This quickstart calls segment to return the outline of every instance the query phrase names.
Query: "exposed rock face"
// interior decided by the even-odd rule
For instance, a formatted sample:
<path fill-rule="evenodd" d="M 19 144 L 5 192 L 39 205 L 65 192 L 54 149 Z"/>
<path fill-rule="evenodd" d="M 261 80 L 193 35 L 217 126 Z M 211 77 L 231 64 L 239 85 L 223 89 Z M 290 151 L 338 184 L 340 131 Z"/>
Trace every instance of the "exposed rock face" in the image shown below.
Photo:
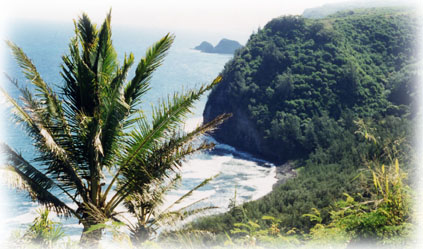
<path fill-rule="evenodd" d="M 194 49 L 199 50 L 202 52 L 211 53 L 213 53 L 214 48 L 213 45 L 208 42 L 204 41 L 200 44 L 200 45 L 195 47 Z"/>
<path fill-rule="evenodd" d="M 213 45 L 208 42 L 204 41 L 198 46 L 193 49 L 199 50 L 202 52 L 211 53 L 228 54 L 232 54 L 238 49 L 242 47 L 242 45 L 236 41 L 227 39 L 222 39 L 215 48 Z"/>
<path fill-rule="evenodd" d="M 236 103 L 231 103 L 230 99 L 225 94 L 225 89 L 230 85 L 221 83 L 217 87 L 222 88 L 217 91 L 213 91 L 210 95 L 203 113 L 204 122 L 209 122 L 217 116 L 223 113 L 232 113 L 233 115 L 230 119 L 224 122 L 218 129 L 214 131 L 213 136 L 217 141 L 231 145 L 238 149 L 268 160 L 276 162 L 278 161 L 278 156 L 272 153 L 272 150 L 268 148 L 263 139 L 264 136 L 258 130 L 253 122 L 248 117 L 243 107 L 236 106 Z"/>

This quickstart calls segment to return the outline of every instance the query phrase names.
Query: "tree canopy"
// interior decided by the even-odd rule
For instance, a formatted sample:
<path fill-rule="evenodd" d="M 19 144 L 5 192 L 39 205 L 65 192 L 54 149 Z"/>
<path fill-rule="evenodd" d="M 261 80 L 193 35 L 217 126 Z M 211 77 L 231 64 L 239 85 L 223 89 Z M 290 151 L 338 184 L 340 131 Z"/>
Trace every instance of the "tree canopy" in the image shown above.
<path fill-rule="evenodd" d="M 215 88 L 210 95 L 206 107 L 205 116 L 206 120 L 224 112 L 231 112 L 235 115 L 214 136 L 221 141 L 279 163 L 291 159 L 303 158 L 319 146 L 327 147 L 331 139 L 350 113 L 355 117 L 371 117 L 375 118 L 391 115 L 403 117 L 415 114 L 416 102 L 413 94 L 416 85 L 418 52 L 416 47 L 417 19 L 409 10 L 382 8 L 347 11 L 341 12 L 323 19 L 316 20 L 303 18 L 299 16 L 284 16 L 272 20 L 256 33 L 251 36 L 245 47 L 239 50 L 231 61 L 226 64 L 222 74 L 222 84 Z M 243 119 L 251 122 L 254 132 L 260 139 L 260 146 L 256 146 L 247 139 L 252 136 L 242 128 Z"/>
<path fill-rule="evenodd" d="M 251 37 L 245 47 L 237 52 L 234 58 L 226 64 L 222 74 L 222 83 L 213 90 L 209 97 L 205 112 L 207 119 L 222 112 L 233 112 L 234 116 L 214 135 L 219 140 L 262 157 L 279 164 L 290 164 L 295 170 L 298 176 L 275 187 L 272 192 L 259 200 L 248 202 L 231 209 L 228 213 L 200 219 L 192 224 L 193 229 L 206 230 L 218 233 L 231 231 L 238 222 L 256 221 L 262 227 L 269 224 L 260 218 L 265 214 L 278 218 L 282 233 L 294 230 L 298 233 L 308 234 L 315 224 L 303 214 L 310 214 L 313 208 L 319 209 L 320 224 L 329 224 L 331 210 L 336 201 L 344 198 L 343 194 L 361 194 L 358 203 L 370 201 L 369 184 L 363 174 L 369 164 L 394 165 L 393 159 L 397 158 L 406 172 L 414 172 L 412 151 L 413 143 L 413 128 L 417 107 L 416 89 L 418 77 L 418 64 L 419 54 L 416 47 L 418 28 L 416 18 L 409 10 L 383 8 L 346 11 L 321 19 L 313 20 L 295 16 L 284 16 L 271 21 Z M 369 231 L 379 225 L 360 220 L 354 229 L 360 229 L 364 226 Z M 249 137 L 258 138 L 260 143 L 250 143 Z M 400 234 L 403 228 L 401 224 L 393 234 Z"/>

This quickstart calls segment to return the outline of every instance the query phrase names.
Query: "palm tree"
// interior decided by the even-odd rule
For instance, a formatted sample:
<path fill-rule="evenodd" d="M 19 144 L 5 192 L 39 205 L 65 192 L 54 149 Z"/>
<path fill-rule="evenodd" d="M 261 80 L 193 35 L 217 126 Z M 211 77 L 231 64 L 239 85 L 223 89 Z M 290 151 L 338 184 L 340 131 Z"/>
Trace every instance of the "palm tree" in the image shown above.
<path fill-rule="evenodd" d="M 149 88 L 152 74 L 161 64 L 175 37 L 168 34 L 151 46 L 136 67 L 135 74 L 130 80 L 125 79 L 135 59 L 132 53 L 124 58 L 123 65 L 119 65 L 112 42 L 110 25 L 111 17 L 110 12 L 99 30 L 91 22 L 87 15 L 83 14 L 75 23 L 75 37 L 71 39 L 69 46 L 69 54 L 62 57 L 63 62 L 61 74 L 64 80 L 64 85 L 57 90 L 51 87 L 44 81 L 31 61 L 21 49 L 11 42 L 7 42 L 18 64 L 34 90 L 19 85 L 17 81 L 11 80 L 21 94 L 19 101 L 11 97 L 1 88 L 5 98 L 12 106 L 11 110 L 17 123 L 22 124 L 32 141 L 36 156 L 33 161 L 29 161 L 6 144 L 2 144 L 2 152 L 7 155 L 7 166 L 2 168 L 8 183 L 20 189 L 26 190 L 33 199 L 56 213 L 65 217 L 74 216 L 83 224 L 84 232 L 81 237 L 81 243 L 95 246 L 101 238 L 101 230 L 84 233 L 92 226 L 117 217 L 115 209 L 136 192 L 142 196 L 145 192 L 146 186 L 158 181 L 162 181 L 180 166 L 185 157 L 197 151 L 211 148 L 213 144 L 195 142 L 196 138 L 212 130 L 230 115 L 222 115 L 211 122 L 200 126 L 190 133 L 181 132 L 180 128 L 196 100 L 220 81 L 219 76 L 211 84 L 182 93 L 177 93 L 163 101 L 153 111 L 153 115 L 149 120 L 139 108 L 142 98 Z M 106 182 L 105 173 L 111 174 L 111 180 Z M 73 202 L 77 208 L 65 204 L 69 201 Z"/>
<path fill-rule="evenodd" d="M 135 223 L 128 221 L 127 223 L 130 233 L 130 238 L 133 244 L 138 245 L 144 242 L 144 241 L 154 239 L 154 236 L 157 235 L 160 228 L 177 225 L 182 221 L 192 216 L 217 207 L 211 206 L 196 207 L 197 204 L 207 198 L 202 198 L 182 207 L 175 209 L 176 206 L 181 203 L 193 194 L 193 192 L 210 182 L 214 177 L 207 178 L 165 208 L 163 208 L 164 195 L 170 190 L 175 187 L 181 178 L 180 174 L 174 174 L 173 177 L 162 176 L 149 184 L 142 185 L 134 191 L 123 201 L 128 210 L 136 219 Z"/>

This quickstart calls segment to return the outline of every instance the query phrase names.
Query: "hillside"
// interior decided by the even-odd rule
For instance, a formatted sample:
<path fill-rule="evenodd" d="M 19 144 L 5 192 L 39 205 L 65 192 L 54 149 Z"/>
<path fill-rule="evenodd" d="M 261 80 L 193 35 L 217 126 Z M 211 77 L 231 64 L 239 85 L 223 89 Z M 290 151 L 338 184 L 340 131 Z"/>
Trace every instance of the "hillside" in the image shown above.
<path fill-rule="evenodd" d="M 360 8 L 367 8 L 396 7 L 413 6 L 417 3 L 412 0 L 401 0 L 403 1 L 395 0 L 357 0 L 351 1 L 346 1 L 337 3 L 333 3 L 325 4 L 319 7 L 309 8 L 305 9 L 302 15 L 305 18 L 323 18 L 340 11 L 354 10 Z"/>
<path fill-rule="evenodd" d="M 272 216 L 278 221 L 278 234 L 298 236 L 304 239 L 320 235 L 315 230 L 326 225 L 333 228 L 333 220 L 341 219 L 341 228 L 334 233 L 344 230 L 358 240 L 369 238 L 389 243 L 393 241 L 404 243 L 411 240 L 398 238 L 407 234 L 406 226 L 412 217 L 409 213 L 396 224 L 389 223 L 385 215 L 393 217 L 392 211 L 381 213 L 370 212 L 368 207 L 359 211 L 358 216 L 333 216 L 336 207 L 342 213 L 352 207 L 342 204 L 346 193 L 359 203 L 373 203 L 379 197 L 375 193 L 375 176 L 369 172 L 382 165 L 392 165 L 394 158 L 410 177 L 405 184 L 410 184 L 415 176 L 412 153 L 413 122 L 417 111 L 416 89 L 419 57 L 415 46 L 417 26 L 415 16 L 407 10 L 384 8 L 341 12 L 323 19 L 307 19 L 297 16 L 285 16 L 273 20 L 251 37 L 245 47 L 237 52 L 233 59 L 227 63 L 222 73 L 223 82 L 212 91 L 205 108 L 204 117 L 206 121 L 220 113 L 229 112 L 235 115 L 213 135 L 220 141 L 281 164 L 286 162 L 294 167 L 297 176 L 274 188 L 272 192 L 259 200 L 241 204 L 236 202 L 236 192 L 234 198 L 234 207 L 227 213 L 199 219 L 190 225 L 190 229 L 206 230 L 224 237 L 236 228 L 239 223 L 255 222 L 261 227 L 270 228 L 274 226 L 261 217 Z M 311 213 L 318 209 L 318 222 L 305 215 Z M 323 238 L 330 239 L 331 233 L 322 233 Z"/>
<path fill-rule="evenodd" d="M 417 52 L 415 48 L 416 32 L 416 18 L 404 9 L 384 8 L 341 12 L 323 19 L 307 19 L 297 16 L 286 16 L 272 20 L 262 29 L 251 36 L 245 47 L 239 50 L 231 61 L 226 64 L 222 73 L 223 81 L 210 93 L 203 115 L 206 122 L 223 113 L 233 113 L 233 117 L 214 133 L 214 137 L 219 141 L 236 147 L 277 163 L 281 163 L 293 159 L 304 158 L 318 147 L 328 147 L 336 131 L 340 130 L 343 122 L 359 117 L 371 117 L 375 118 L 391 115 L 402 117 L 410 114 L 413 104 L 412 95 L 416 73 Z"/>

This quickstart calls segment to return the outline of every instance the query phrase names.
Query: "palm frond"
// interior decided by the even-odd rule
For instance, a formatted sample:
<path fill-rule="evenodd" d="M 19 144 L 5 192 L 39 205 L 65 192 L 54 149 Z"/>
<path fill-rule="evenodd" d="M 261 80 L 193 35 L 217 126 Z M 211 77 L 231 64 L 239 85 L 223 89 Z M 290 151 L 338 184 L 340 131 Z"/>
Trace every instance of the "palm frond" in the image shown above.
<path fill-rule="evenodd" d="M 11 110 L 18 122 L 22 122 L 27 128 L 32 129 L 36 129 L 38 130 L 36 125 L 34 121 L 26 111 L 1 87 L 0 86 L 0 90 L 2 93 L 7 102 L 9 102 L 12 106 Z"/>
<path fill-rule="evenodd" d="M 122 196 L 113 204 L 110 203 L 111 207 L 114 207 L 124 200 L 126 196 L 130 194 L 134 189 L 142 187 L 145 184 L 149 184 L 154 179 L 162 179 L 167 176 L 167 170 L 172 169 L 179 168 L 184 158 L 198 151 L 210 149 L 214 147 L 214 144 L 202 143 L 193 147 L 190 143 L 196 138 L 208 132 L 210 132 L 225 120 L 231 116 L 231 114 L 222 114 L 211 121 L 198 127 L 193 131 L 182 136 L 174 136 L 165 143 L 157 144 L 153 143 L 144 156 L 140 155 L 127 167 L 121 170 L 124 174 L 124 176 L 116 190 L 117 191 L 114 197 L 110 200 L 113 201 L 120 195 Z M 106 194 L 111 187 L 110 184 L 106 192 Z M 133 135 L 137 138 L 142 139 L 142 137 Z M 137 133 L 137 131 L 133 131 L 133 133 Z M 115 176 L 117 179 L 117 174 Z"/>
<path fill-rule="evenodd" d="M 96 71 L 93 67 L 93 64 L 96 57 L 96 48 L 98 41 L 96 28 L 90 21 L 88 17 L 84 14 L 79 20 L 78 24 L 75 23 L 75 32 L 77 33 L 77 37 L 73 38 L 69 46 L 70 54 L 62 57 L 63 62 L 62 69 L 62 75 L 65 81 L 65 85 L 62 89 L 65 97 L 67 101 L 65 102 L 68 106 L 69 118 L 78 114 L 83 113 L 89 116 L 93 116 L 95 107 L 97 107 L 100 101 L 99 82 L 98 84 Z M 82 50 L 80 52 L 79 44 L 81 42 Z"/>
<path fill-rule="evenodd" d="M 213 209 L 217 209 L 219 207 L 213 206 L 208 206 L 204 207 L 187 210 L 185 209 L 174 211 L 169 211 L 165 213 L 162 213 L 156 218 L 151 222 L 150 226 L 160 225 L 161 226 L 174 226 L 183 221 L 193 216 Z M 205 199 L 202 199 L 198 201 L 202 201 Z"/>
<path fill-rule="evenodd" d="M 115 78 L 111 82 L 109 88 L 102 101 L 104 103 L 104 107 L 102 111 L 102 115 L 101 119 L 103 120 L 101 143 L 102 143 L 105 157 L 103 158 L 102 165 L 109 167 L 113 167 L 116 160 L 116 155 L 120 148 L 119 140 L 122 140 L 122 136 L 123 131 L 132 125 L 137 119 L 128 119 L 130 106 L 125 102 L 122 90 L 122 84 L 124 81 L 128 70 L 134 59 L 131 53 L 128 59 L 125 55 L 124 63 L 121 69 L 117 71 Z"/>
<path fill-rule="evenodd" d="M 193 90 L 189 91 L 185 94 L 177 94 L 175 93 L 172 99 L 161 103 L 158 108 L 153 109 L 153 117 L 152 126 L 151 129 L 147 122 L 140 122 L 137 130 L 131 131 L 130 135 L 133 139 L 133 143 L 127 148 L 127 157 L 121 165 L 122 169 L 128 166 L 134 158 L 143 153 L 143 151 L 148 151 L 157 141 L 162 139 L 163 135 L 167 133 L 171 133 L 183 123 L 187 116 L 191 112 L 190 110 L 193 106 L 194 102 L 197 101 L 204 92 L 210 89 L 222 79 L 218 77 L 209 85 L 200 87 L 198 90 Z"/>
<path fill-rule="evenodd" d="M 207 123 L 199 125 L 192 131 L 185 134 L 174 140 L 171 144 L 175 147 L 182 146 L 190 143 L 194 140 L 199 138 L 203 135 L 212 133 L 216 128 L 226 120 L 233 116 L 230 114 L 225 113 L 220 115 L 216 117 L 211 121 Z"/>
<path fill-rule="evenodd" d="M 111 12 L 109 12 L 102 26 L 98 35 L 98 40 L 97 47 L 96 56 L 95 60 L 93 64 L 93 69 L 97 77 L 97 82 L 99 82 L 100 86 L 104 88 L 107 88 L 116 70 L 117 66 L 117 55 L 115 50 L 112 44 L 111 37 L 111 30 L 110 26 L 111 18 Z"/>
<path fill-rule="evenodd" d="M 132 65 L 133 65 L 134 61 L 134 57 L 133 53 L 130 53 L 128 57 L 127 56 L 125 53 L 124 60 L 122 67 L 118 71 L 116 74 L 115 78 L 112 80 L 111 79 L 110 89 L 115 90 L 113 89 L 118 89 L 122 86 L 125 81 L 129 70 Z M 124 98 L 124 94 L 123 97 L 124 101 L 125 100 Z"/>
<path fill-rule="evenodd" d="M 160 185 L 160 183 L 165 182 L 161 179 L 157 179 L 155 184 L 153 184 L 152 192 L 149 199 L 147 201 L 153 203 L 153 209 L 157 209 L 159 206 L 163 205 L 164 197 L 167 193 L 173 189 L 176 189 L 179 185 L 182 178 L 180 174 L 175 174 L 175 176 L 171 178 L 170 179 L 167 183 Z"/>
<path fill-rule="evenodd" d="M 116 188 L 116 192 L 106 207 L 113 209 L 119 205 L 124 199 L 134 191 L 140 191 L 143 185 L 150 184 L 155 179 L 163 180 L 168 177 L 169 173 L 168 170 L 173 170 L 173 171 L 181 166 L 182 162 L 187 156 L 200 151 L 210 149 L 215 145 L 212 144 L 202 143 L 195 147 L 191 146 L 181 147 L 173 151 L 170 156 L 168 151 L 156 150 L 147 158 L 141 162 L 136 162 L 139 163 L 137 167 L 130 167 L 123 171 L 123 176 Z M 148 161 L 148 165 L 144 163 Z"/>
<path fill-rule="evenodd" d="M 62 106 L 55 95 L 51 92 L 50 96 L 54 103 L 59 103 L 52 108 L 45 104 L 47 101 L 34 97 L 32 93 L 28 88 L 19 86 L 18 82 L 7 75 L 6 76 L 9 80 L 20 92 L 23 103 L 22 107 L 18 106 L 17 102 L 13 100 L 10 96 L 5 96 L 8 94 L 3 90 L 1 90 L 8 101 L 12 103 L 13 108 L 18 110 L 14 111 L 15 115 L 18 114 L 18 121 L 24 121 L 25 125 L 29 128 L 30 134 L 35 135 L 34 139 L 37 140 L 38 138 L 40 127 L 47 130 L 51 135 L 51 139 L 54 139 L 61 147 L 73 150 L 73 143 L 70 128 L 63 111 Z M 36 125 L 39 129 L 34 129 Z M 22 113 L 26 111 L 26 115 Z"/>
<path fill-rule="evenodd" d="M 1 169 L 3 177 L 7 177 L 7 183 L 15 188 L 27 191 L 31 198 L 36 201 L 43 205 L 50 210 L 54 211 L 59 215 L 63 215 L 64 217 L 68 217 L 72 214 L 78 217 L 75 211 L 68 206 L 62 201 L 53 194 L 44 188 L 33 179 L 28 177 L 22 172 L 18 169 L 10 166 L 8 167 L 4 167 Z"/>
<path fill-rule="evenodd" d="M 205 200 L 207 198 L 202 198 L 176 210 L 169 210 L 173 207 L 192 195 L 193 192 L 205 185 L 216 176 L 206 179 L 192 189 L 176 201 L 171 206 L 160 212 L 160 208 L 163 203 L 163 197 L 168 191 L 174 187 L 180 176 L 178 174 L 166 184 L 162 185 L 163 180 L 156 179 L 155 182 L 150 185 L 141 193 L 135 192 L 126 198 L 124 203 L 130 213 L 134 214 L 137 219 L 137 223 L 133 224 L 129 222 L 128 226 L 134 241 L 147 239 L 152 233 L 156 233 L 157 229 L 161 226 L 173 226 L 186 219 L 194 215 L 216 208 L 215 206 L 210 206 L 194 208 L 195 205 Z"/>
<path fill-rule="evenodd" d="M 38 120 L 34 120 L 29 113 L 28 113 L 12 98 L 1 88 L 0 89 L 8 102 L 12 104 L 12 111 L 19 122 L 21 122 L 25 124 L 28 131 L 36 143 L 36 147 L 42 155 L 37 159 L 44 161 L 53 161 L 57 162 L 49 165 L 48 173 L 53 173 L 59 178 L 70 184 L 68 185 L 83 193 L 84 189 L 82 181 L 71 164 L 66 151 L 56 143 L 52 135 Z"/>
<path fill-rule="evenodd" d="M 95 24 L 92 24 L 92 23 L 90 19 L 87 15 L 86 13 L 83 13 L 81 17 L 79 19 L 77 23 L 75 23 L 75 32 L 79 37 L 83 50 L 83 60 L 85 64 L 89 67 L 91 67 L 93 58 L 92 53 L 95 48 L 96 44 L 98 41 L 98 32 Z"/>
<path fill-rule="evenodd" d="M 218 175 L 208 178 L 204 180 L 178 199 L 165 209 L 163 210 L 149 222 L 149 227 L 153 227 L 157 225 L 162 225 L 160 226 L 167 225 L 174 226 L 179 222 L 188 218 L 191 216 L 213 209 L 218 208 L 214 206 L 208 206 L 204 207 L 194 208 L 195 205 L 205 200 L 206 198 L 199 199 L 191 203 L 176 210 L 171 210 L 171 209 L 185 200 L 193 194 L 197 190 L 207 184 L 217 176 Z"/>
<path fill-rule="evenodd" d="M 170 48 L 174 40 L 174 36 L 169 34 L 165 36 L 148 49 L 144 57 L 140 61 L 137 66 L 134 77 L 127 85 L 124 92 L 125 100 L 133 109 L 137 105 L 140 100 L 140 97 L 148 90 L 149 86 L 149 81 L 151 78 L 152 74 L 161 64 L 167 52 Z"/>
<path fill-rule="evenodd" d="M 196 146 L 192 146 L 191 143 L 202 135 L 212 131 L 225 120 L 231 116 L 231 114 L 221 114 L 213 120 L 205 124 L 202 124 L 192 131 L 183 135 L 174 135 L 167 141 L 157 145 L 153 146 L 153 148 L 149 149 L 147 154 L 142 157 L 138 160 L 134 160 L 134 164 L 126 169 L 126 178 L 130 178 L 131 175 L 141 177 L 139 176 L 144 176 L 143 171 L 149 171 L 152 179 L 156 178 L 160 179 L 166 174 L 165 172 L 175 166 L 178 167 L 185 157 L 200 150 L 210 149 L 215 145 L 206 143 L 202 143 Z M 148 170 L 135 166 L 138 165 L 145 165 L 148 161 Z M 145 182 L 146 181 L 133 180 L 134 183 L 138 181 Z"/>
<path fill-rule="evenodd" d="M 36 96 L 42 97 L 42 99 L 45 103 L 48 108 L 49 112 L 53 115 L 58 115 L 58 112 L 62 113 L 62 109 L 60 101 L 57 98 L 53 93 L 52 89 L 47 85 L 41 77 L 36 68 L 32 62 L 23 51 L 22 49 L 10 41 L 7 41 L 7 45 L 10 47 L 17 62 L 22 71 L 26 77 L 36 88 L 35 89 L 40 93 Z"/>
<path fill-rule="evenodd" d="M 184 200 L 192 195 L 195 191 L 209 183 L 212 180 L 219 175 L 215 175 L 215 176 L 208 178 L 204 180 L 199 184 L 193 188 L 185 194 L 178 199 L 164 210 L 163 209 L 163 213 L 165 213 L 172 209 L 175 205 L 179 204 Z M 185 207 L 180 210 L 186 209 L 188 207 Z M 191 204 L 190 206 L 192 206 Z"/>
<path fill-rule="evenodd" d="M 68 191 L 66 186 L 64 187 L 59 181 L 59 184 L 45 174 L 40 171 L 23 158 L 20 154 L 17 153 L 6 144 L 2 143 L 4 144 L 0 144 L 0 152 L 6 155 L 6 159 L 10 166 L 14 168 L 23 174 L 29 179 L 30 179 L 41 187 L 48 191 L 60 191 L 65 194 L 79 206 L 79 202 L 73 197 L 72 193 Z"/>
<path fill-rule="evenodd" d="M 137 219 L 138 223 L 145 224 L 149 220 L 151 216 L 155 216 L 156 212 L 159 211 L 159 207 L 163 204 L 165 194 L 166 194 L 171 190 L 176 188 L 179 183 L 181 179 L 180 174 L 175 174 L 170 180 L 166 182 L 161 179 L 155 179 L 149 184 L 143 186 L 141 190 L 133 191 L 124 201 L 124 206 L 127 207 L 129 213 L 133 214 Z"/>

